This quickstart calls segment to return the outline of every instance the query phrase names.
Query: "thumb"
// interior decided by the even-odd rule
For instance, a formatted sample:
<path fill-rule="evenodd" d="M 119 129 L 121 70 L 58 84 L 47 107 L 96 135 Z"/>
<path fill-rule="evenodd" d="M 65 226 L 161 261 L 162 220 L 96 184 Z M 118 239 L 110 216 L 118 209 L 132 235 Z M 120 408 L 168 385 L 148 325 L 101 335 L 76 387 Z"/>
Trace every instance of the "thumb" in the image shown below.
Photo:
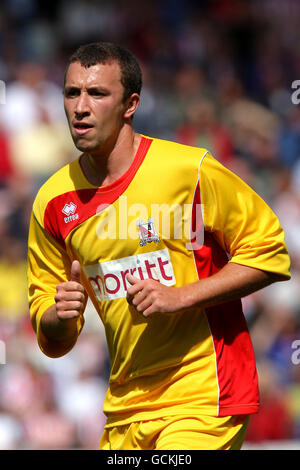
<path fill-rule="evenodd" d="M 78 260 L 74 260 L 72 263 L 71 270 L 71 281 L 75 281 L 80 283 L 81 281 L 81 268 L 80 264 Z"/>

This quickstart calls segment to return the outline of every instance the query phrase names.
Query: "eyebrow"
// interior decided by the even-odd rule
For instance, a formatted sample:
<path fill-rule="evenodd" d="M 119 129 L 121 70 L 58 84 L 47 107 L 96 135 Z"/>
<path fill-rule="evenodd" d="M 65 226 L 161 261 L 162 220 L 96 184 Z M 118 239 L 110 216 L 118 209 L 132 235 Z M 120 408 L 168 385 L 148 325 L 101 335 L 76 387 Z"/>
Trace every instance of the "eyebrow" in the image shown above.
<path fill-rule="evenodd" d="M 90 92 L 96 91 L 99 92 L 106 94 L 110 93 L 110 90 L 105 87 L 104 87 L 101 85 L 92 85 L 86 87 L 87 91 Z M 64 92 L 77 91 L 81 91 L 81 87 L 76 85 L 65 85 L 63 90 Z"/>

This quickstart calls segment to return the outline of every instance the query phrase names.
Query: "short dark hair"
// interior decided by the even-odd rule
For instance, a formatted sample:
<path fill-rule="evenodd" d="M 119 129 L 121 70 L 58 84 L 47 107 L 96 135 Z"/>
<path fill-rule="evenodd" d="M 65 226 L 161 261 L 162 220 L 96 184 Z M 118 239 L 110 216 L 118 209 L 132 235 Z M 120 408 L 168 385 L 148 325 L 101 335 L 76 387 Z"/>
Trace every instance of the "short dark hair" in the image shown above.
<path fill-rule="evenodd" d="M 116 44 L 108 42 L 94 42 L 80 46 L 70 57 L 65 72 L 65 78 L 68 69 L 71 63 L 78 62 L 84 67 L 88 68 L 94 65 L 101 64 L 106 64 L 116 60 L 119 64 L 121 72 L 121 82 L 124 88 L 124 94 L 123 99 L 124 101 L 134 93 L 140 94 L 142 86 L 142 74 L 140 66 L 135 56 L 128 50 Z"/>

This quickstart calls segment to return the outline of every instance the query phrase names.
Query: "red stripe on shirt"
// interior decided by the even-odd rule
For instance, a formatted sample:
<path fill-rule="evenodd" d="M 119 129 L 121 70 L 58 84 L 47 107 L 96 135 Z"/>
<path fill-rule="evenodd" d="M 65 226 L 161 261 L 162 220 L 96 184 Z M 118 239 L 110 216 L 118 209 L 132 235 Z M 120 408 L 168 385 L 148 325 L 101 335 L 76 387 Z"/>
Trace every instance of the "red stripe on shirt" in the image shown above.
<path fill-rule="evenodd" d="M 225 416 L 239 414 L 248 414 L 257 412 L 259 402 L 258 383 L 254 353 L 246 321 L 242 309 L 241 299 L 205 309 L 213 340 L 215 352 L 219 393 L 218 408 L 218 416 Z M 193 254 L 199 280 L 208 277 L 217 272 L 228 262 L 227 254 L 217 242 L 211 232 L 205 231 L 203 238 L 203 245 L 194 246 Z M 194 233 L 197 224 L 201 230 L 203 226 L 203 221 L 199 222 L 200 216 L 199 212 L 200 206 L 200 193 L 199 182 L 197 182 L 193 204 L 191 227 Z"/>

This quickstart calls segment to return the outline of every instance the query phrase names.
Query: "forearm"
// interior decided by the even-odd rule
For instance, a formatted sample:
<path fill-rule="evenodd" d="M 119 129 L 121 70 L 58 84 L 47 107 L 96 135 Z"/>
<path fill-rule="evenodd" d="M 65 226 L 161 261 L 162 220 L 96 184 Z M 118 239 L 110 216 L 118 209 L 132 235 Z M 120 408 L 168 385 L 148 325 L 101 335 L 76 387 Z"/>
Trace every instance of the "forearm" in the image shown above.
<path fill-rule="evenodd" d="M 242 298 L 277 281 L 284 280 L 278 275 L 274 274 L 250 267 L 233 263 L 228 263 L 217 273 L 209 277 L 188 285 L 179 288 L 182 308 L 189 308 L 195 306 L 199 306 L 203 308 Z"/>
<path fill-rule="evenodd" d="M 169 287 L 150 279 L 144 280 L 140 280 L 129 274 L 125 277 L 131 285 L 127 293 L 127 301 L 146 317 L 155 313 L 172 313 L 182 311 L 195 307 L 205 308 L 241 298 L 246 296 L 275 282 L 286 279 L 287 277 L 274 274 L 250 267 L 233 263 L 228 263 L 217 273 L 209 277 L 181 287 Z"/>

